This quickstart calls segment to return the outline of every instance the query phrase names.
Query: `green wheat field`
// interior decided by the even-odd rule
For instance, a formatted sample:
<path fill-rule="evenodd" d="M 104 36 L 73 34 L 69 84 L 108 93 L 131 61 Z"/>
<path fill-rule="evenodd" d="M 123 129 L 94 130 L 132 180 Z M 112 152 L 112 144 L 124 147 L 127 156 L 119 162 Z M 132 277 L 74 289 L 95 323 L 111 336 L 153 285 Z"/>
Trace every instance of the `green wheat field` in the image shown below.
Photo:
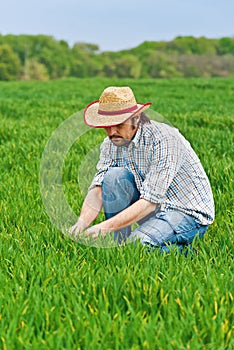
<path fill-rule="evenodd" d="M 234 121 L 234 80 L 222 78 L 201 79 L 145 80 L 112 80 L 100 79 L 68 79 L 45 82 L 0 82 L 0 211 L 1 215 L 0 228 L 0 348 L 4 350 L 37 349 L 105 349 L 137 349 L 177 350 L 181 349 L 204 350 L 234 350 L 234 272 L 233 253 L 234 249 L 233 218 L 234 189 L 233 185 L 234 163 L 233 127 Z M 105 87 L 110 85 L 131 86 L 139 102 L 153 101 L 152 109 L 156 110 L 181 131 L 190 142 L 201 160 L 210 180 L 214 195 L 216 210 L 216 220 L 209 228 L 203 240 L 193 242 L 198 254 L 190 254 L 187 258 L 174 252 L 163 256 L 156 250 L 150 253 L 139 244 L 108 248 L 98 248 L 83 245 L 64 236 L 51 222 L 43 205 L 39 184 L 40 164 L 44 149 L 54 130 L 70 116 L 98 98 Z M 77 183 L 77 170 L 86 154 L 104 138 L 104 130 L 91 130 L 88 136 L 75 143 L 64 161 L 63 182 L 67 200 L 77 216 L 84 198 Z M 103 219 L 102 213 L 96 222 Z M 87 167 L 87 177 L 91 173 Z"/>

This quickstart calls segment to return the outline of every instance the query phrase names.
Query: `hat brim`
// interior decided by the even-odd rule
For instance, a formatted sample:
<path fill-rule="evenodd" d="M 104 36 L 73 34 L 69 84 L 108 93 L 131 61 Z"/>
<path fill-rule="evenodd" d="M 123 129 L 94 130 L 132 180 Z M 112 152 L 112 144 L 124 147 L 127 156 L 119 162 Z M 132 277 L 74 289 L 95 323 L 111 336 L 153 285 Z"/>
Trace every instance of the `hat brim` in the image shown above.
<path fill-rule="evenodd" d="M 126 121 L 132 117 L 140 112 L 142 112 L 149 108 L 152 103 L 150 102 L 143 104 L 137 104 L 137 109 L 133 112 L 114 115 L 102 115 L 98 113 L 99 107 L 99 100 L 91 103 L 85 108 L 84 113 L 84 122 L 89 126 L 95 128 L 104 128 L 118 125 Z"/>

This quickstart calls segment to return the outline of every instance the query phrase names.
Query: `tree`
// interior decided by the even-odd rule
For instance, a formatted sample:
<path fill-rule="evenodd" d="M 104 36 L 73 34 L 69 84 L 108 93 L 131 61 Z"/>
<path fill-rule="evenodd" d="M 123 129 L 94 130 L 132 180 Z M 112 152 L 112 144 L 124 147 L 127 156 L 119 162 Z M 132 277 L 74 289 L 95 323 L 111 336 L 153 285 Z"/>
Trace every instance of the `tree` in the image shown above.
<path fill-rule="evenodd" d="M 70 71 L 71 58 L 70 51 L 68 45 L 64 45 L 65 41 L 56 42 L 53 38 L 49 37 L 44 37 L 44 45 L 41 45 L 36 55 L 32 55 L 31 58 L 35 58 L 39 62 L 45 65 L 50 76 L 50 78 L 55 79 L 68 76 Z"/>
<path fill-rule="evenodd" d="M 218 50 L 218 54 L 222 55 L 226 54 L 230 54 L 234 55 L 234 38 L 224 37 L 220 39 L 219 42 L 217 52 Z"/>
<path fill-rule="evenodd" d="M 78 42 L 74 44 L 73 48 L 78 49 L 76 50 L 81 51 L 93 54 L 99 51 L 99 46 L 95 44 L 79 42 Z"/>
<path fill-rule="evenodd" d="M 117 58 L 114 62 L 115 68 L 115 73 L 117 77 L 123 78 L 127 77 L 128 78 L 139 78 L 141 71 L 141 64 L 139 60 L 136 56 L 130 55 L 129 54 L 122 57 Z"/>
<path fill-rule="evenodd" d="M 167 46 L 169 50 L 170 49 L 173 48 L 175 53 L 178 54 L 202 55 L 207 54 L 216 54 L 216 40 L 214 39 L 208 39 L 204 37 L 196 38 L 192 36 L 187 36 L 183 37 L 179 37 L 175 38 L 172 42 L 168 42 Z"/>
<path fill-rule="evenodd" d="M 7 81 L 12 80 L 16 80 L 19 78 L 20 74 L 20 61 L 18 57 L 13 51 L 9 45 L 5 44 L 4 45 L 0 45 L 0 80 L 5 80 Z"/>
<path fill-rule="evenodd" d="M 47 70 L 44 64 L 38 62 L 34 59 L 28 61 L 28 79 L 31 80 L 38 80 L 42 81 L 49 80 L 49 75 Z"/>
<path fill-rule="evenodd" d="M 160 52 L 151 52 L 151 54 L 149 55 L 145 61 L 145 64 L 148 69 L 148 76 L 152 78 L 164 78 L 179 77 L 182 75 L 177 71 L 176 67 L 176 63 L 174 57 L 170 55 Z"/>

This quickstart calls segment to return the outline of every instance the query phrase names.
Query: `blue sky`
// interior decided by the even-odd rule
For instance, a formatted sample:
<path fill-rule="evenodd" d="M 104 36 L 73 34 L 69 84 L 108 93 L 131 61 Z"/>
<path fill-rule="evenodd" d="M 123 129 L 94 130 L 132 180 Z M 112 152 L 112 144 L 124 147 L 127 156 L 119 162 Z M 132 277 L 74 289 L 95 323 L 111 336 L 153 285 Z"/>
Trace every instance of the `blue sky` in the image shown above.
<path fill-rule="evenodd" d="M 219 38 L 225 36 L 234 37 L 234 0 L 126 0 L 33 0 L 1 0 L 0 7 L 0 34 L 40 34 L 51 35 L 58 39 L 64 39 L 71 45 L 77 42 L 97 43 L 101 51 L 115 51 L 134 47 L 145 41 L 171 40 L 177 36 L 182 35 L 204 36 L 208 38 Z"/>

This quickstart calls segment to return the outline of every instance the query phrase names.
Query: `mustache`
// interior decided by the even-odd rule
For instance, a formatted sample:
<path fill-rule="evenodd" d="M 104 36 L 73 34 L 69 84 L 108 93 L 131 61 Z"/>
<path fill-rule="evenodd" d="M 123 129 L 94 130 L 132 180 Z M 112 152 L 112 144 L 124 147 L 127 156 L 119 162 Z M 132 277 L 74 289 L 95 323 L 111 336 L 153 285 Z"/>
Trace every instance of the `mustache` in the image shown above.
<path fill-rule="evenodd" d="M 108 137 L 111 139 L 116 138 L 124 138 L 121 136 L 117 135 L 113 135 Z"/>

